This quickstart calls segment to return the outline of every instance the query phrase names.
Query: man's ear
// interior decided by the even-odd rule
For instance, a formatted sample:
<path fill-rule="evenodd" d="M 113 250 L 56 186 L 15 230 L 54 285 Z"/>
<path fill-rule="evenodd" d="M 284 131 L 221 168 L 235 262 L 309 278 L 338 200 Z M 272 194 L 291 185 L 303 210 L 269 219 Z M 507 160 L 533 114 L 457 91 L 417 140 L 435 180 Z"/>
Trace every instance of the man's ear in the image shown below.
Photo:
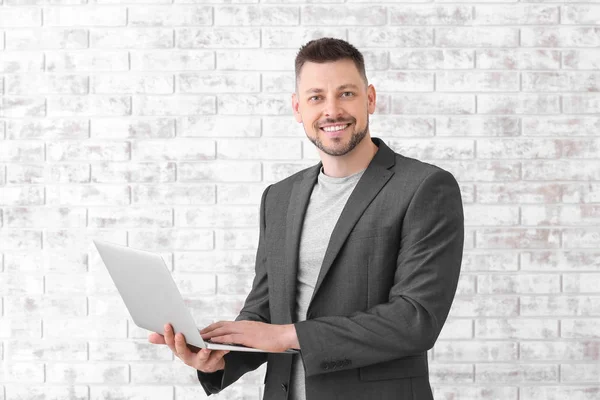
<path fill-rule="evenodd" d="M 300 113 L 299 110 L 299 101 L 298 97 L 296 93 L 292 93 L 292 108 L 294 115 L 295 118 L 298 123 L 302 123 L 302 118 Z"/>
<path fill-rule="evenodd" d="M 369 114 L 373 114 L 375 112 L 376 106 L 376 91 L 373 85 L 371 84 L 370 84 L 367 89 L 368 109 Z"/>

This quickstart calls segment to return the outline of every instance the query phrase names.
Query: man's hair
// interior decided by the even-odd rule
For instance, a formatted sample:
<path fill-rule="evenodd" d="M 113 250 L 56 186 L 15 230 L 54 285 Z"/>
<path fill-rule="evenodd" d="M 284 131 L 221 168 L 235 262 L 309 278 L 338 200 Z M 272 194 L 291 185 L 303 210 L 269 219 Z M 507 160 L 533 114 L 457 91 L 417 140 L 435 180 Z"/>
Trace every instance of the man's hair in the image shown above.
<path fill-rule="evenodd" d="M 325 37 L 308 41 L 305 45 L 301 46 L 295 60 L 295 81 L 297 90 L 300 73 L 303 66 L 306 62 L 323 63 L 336 61 L 346 59 L 353 61 L 360 75 L 364 81 L 366 86 L 368 86 L 368 81 L 366 75 L 364 58 L 360 51 L 351 44 L 341 39 Z"/>

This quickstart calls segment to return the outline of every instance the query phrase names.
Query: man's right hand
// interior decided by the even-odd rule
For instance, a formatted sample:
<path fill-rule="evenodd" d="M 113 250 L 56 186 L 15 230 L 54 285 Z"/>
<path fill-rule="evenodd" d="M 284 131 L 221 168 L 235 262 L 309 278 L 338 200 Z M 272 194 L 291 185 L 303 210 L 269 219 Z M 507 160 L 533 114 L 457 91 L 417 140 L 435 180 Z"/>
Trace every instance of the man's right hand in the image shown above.
<path fill-rule="evenodd" d="M 182 360 L 185 364 L 190 366 L 205 373 L 211 373 L 219 370 L 223 370 L 225 366 L 225 359 L 222 357 L 230 351 L 226 350 L 210 350 L 205 348 L 192 351 L 188 346 L 182 333 L 178 333 L 174 336 L 173 327 L 169 324 L 165 324 L 164 331 L 164 335 L 153 333 L 149 334 L 148 339 L 150 343 L 157 344 L 167 345 L 175 355 Z"/>

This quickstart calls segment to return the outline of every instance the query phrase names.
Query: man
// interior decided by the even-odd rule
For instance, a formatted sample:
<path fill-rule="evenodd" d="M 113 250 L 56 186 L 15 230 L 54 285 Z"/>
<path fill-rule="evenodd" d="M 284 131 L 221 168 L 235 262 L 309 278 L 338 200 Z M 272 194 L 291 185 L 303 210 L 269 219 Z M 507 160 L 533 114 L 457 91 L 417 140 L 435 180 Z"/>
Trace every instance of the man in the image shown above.
<path fill-rule="evenodd" d="M 299 349 L 299 355 L 213 351 L 203 349 L 196 354 L 188 348 L 181 332 L 174 337 L 170 325 L 166 326 L 164 335 L 152 334 L 149 339 L 152 343 L 167 344 L 182 361 L 198 370 L 198 377 L 207 394 L 217 393 L 266 361 L 264 399 L 432 399 L 426 353 L 434 344 L 447 317 L 456 289 L 462 257 L 464 225 L 460 190 L 453 176 L 440 168 L 396 154 L 382 141 L 369 135 L 369 114 L 375 113 L 376 89 L 367 82 L 363 57 L 357 49 L 343 40 L 324 38 L 306 43 L 296 56 L 296 92 L 291 96 L 295 119 L 303 124 L 307 137 L 317 147 L 321 162 L 266 188 L 262 196 L 260 210 L 260 232 L 253 286 L 236 321 L 214 323 L 200 331 L 203 338 L 222 343 L 235 343 L 276 352 L 291 348 Z"/>

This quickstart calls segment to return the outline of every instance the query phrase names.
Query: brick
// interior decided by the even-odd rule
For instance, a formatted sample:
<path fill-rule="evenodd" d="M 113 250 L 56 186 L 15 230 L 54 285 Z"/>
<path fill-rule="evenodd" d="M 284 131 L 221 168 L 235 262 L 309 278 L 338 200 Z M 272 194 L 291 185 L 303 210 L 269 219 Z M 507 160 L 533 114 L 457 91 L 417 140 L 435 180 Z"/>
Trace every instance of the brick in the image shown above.
<path fill-rule="evenodd" d="M 247 71 L 280 71 L 282 70 L 293 71 L 293 60 L 297 51 L 286 49 L 259 49 L 253 50 L 233 49 L 224 51 L 216 50 L 216 64 L 218 70 Z"/>
<path fill-rule="evenodd" d="M 563 160 L 543 161 L 528 161 L 523 164 L 523 180 L 529 180 L 600 180 L 600 169 L 593 164 L 587 161 L 561 159 Z"/>
<path fill-rule="evenodd" d="M 215 249 L 220 250 L 224 249 L 241 250 L 255 250 L 258 243 L 258 229 L 254 228 L 250 229 L 244 229 L 239 228 L 235 229 L 215 229 Z"/>
<path fill-rule="evenodd" d="M 529 274 L 507 275 L 493 274 L 495 275 L 481 275 L 477 277 L 477 283 L 478 293 L 485 294 L 515 294 L 538 293 L 560 293 L 560 275 L 540 274 Z"/>
<path fill-rule="evenodd" d="M 129 52 L 131 61 L 131 71 L 157 71 L 163 73 L 167 71 L 188 71 L 211 70 L 215 68 L 215 57 L 213 51 L 199 50 L 182 50 L 174 49 L 172 50 L 158 50 L 146 51 L 134 50 Z"/>
<path fill-rule="evenodd" d="M 523 27 L 521 30 L 521 41 L 520 45 L 523 47 L 548 47 L 552 48 L 559 47 L 596 47 L 600 45 L 600 27 Z"/>
<path fill-rule="evenodd" d="M 565 185 L 558 183 L 538 183 L 530 182 L 524 183 L 520 182 L 502 183 L 480 183 L 476 183 L 477 201 L 481 203 L 492 204 L 500 203 L 504 204 L 509 203 L 517 204 L 530 203 L 540 203 L 544 204 L 561 202 L 561 198 Z"/>
<path fill-rule="evenodd" d="M 468 69 L 473 68 L 475 60 L 473 51 L 464 49 L 390 49 L 390 65 L 392 69 L 408 69 L 429 70 L 433 69 L 437 70 L 444 69 Z"/>
<path fill-rule="evenodd" d="M 14 52 L 4 51 L 2 59 L 0 59 L 0 73 L 17 73 L 40 72 L 44 70 L 44 54 L 35 51 L 31 52 L 21 51 Z"/>
<path fill-rule="evenodd" d="M 36 75 L 30 74 L 26 76 L 20 75 L 11 75 L 6 78 L 6 93 L 14 95 L 29 95 L 52 94 L 86 94 L 88 90 L 88 78 L 83 76 L 71 75 Z"/>
<path fill-rule="evenodd" d="M 470 319 L 453 319 L 451 318 L 445 321 L 440 334 L 438 340 L 465 339 L 471 339 L 473 335 L 473 321 Z"/>
<path fill-rule="evenodd" d="M 245 93 L 260 92 L 260 75 L 257 73 L 220 72 L 221 73 L 210 72 L 212 73 L 191 73 L 179 74 L 177 77 L 177 91 L 183 93 Z"/>
<path fill-rule="evenodd" d="M 10 228 L 44 228 L 50 226 L 60 226 L 64 228 L 82 228 L 86 226 L 86 209 L 82 207 L 71 208 L 63 207 L 46 207 L 42 208 L 36 207 L 16 207 L 14 208 L 4 208 L 5 227 Z"/>
<path fill-rule="evenodd" d="M 100 274 L 86 274 L 73 274 L 68 277 L 60 275 L 45 275 L 45 292 L 50 295 L 54 294 L 97 295 L 115 295 L 118 293 L 113 282 L 106 273 Z"/>
<path fill-rule="evenodd" d="M 166 229 L 146 231 L 142 230 L 137 230 L 134 232 L 130 232 L 129 239 L 130 246 L 140 248 L 151 250 L 176 250 L 180 249 L 193 250 L 209 250 L 213 248 L 213 231 L 206 229 L 186 229 L 178 228 L 176 229 Z"/>
<path fill-rule="evenodd" d="M 38 363 L 10 362 L 5 361 L 0 366 L 0 380 L 3 384 L 12 383 L 18 383 L 20 386 L 14 385 L 15 390 L 21 390 L 21 392 L 31 387 L 30 385 L 24 386 L 25 383 L 44 383 L 44 363 Z M 11 385 L 6 385 L 6 391 L 10 394 L 14 393 Z"/>
<path fill-rule="evenodd" d="M 406 7 L 393 6 L 388 8 L 389 12 L 390 25 L 463 25 L 472 23 L 472 7 L 464 5 L 431 5 L 413 5 Z"/>
<path fill-rule="evenodd" d="M 392 95 L 392 114 L 471 114 L 475 113 L 475 97 L 471 94 L 447 94 L 419 94 L 397 95 Z"/>
<path fill-rule="evenodd" d="M 556 251 L 526 252 L 521 254 L 521 268 L 524 270 L 533 270 L 537 271 L 548 270 L 552 271 L 557 270 L 563 270 L 571 272 L 576 271 L 600 271 L 600 253 L 592 250 L 588 251 L 581 250 L 571 250 L 569 251 Z"/>
<path fill-rule="evenodd" d="M 480 248 L 503 249 L 539 249 L 558 248 L 560 245 L 560 231 L 556 229 L 546 229 L 542 228 L 534 229 L 519 229 L 515 228 L 493 229 L 479 229 L 476 238 L 476 247 Z"/>
<path fill-rule="evenodd" d="M 15 163 L 19 162 L 22 163 L 27 163 L 44 162 L 44 143 L 39 141 L 3 141 L 0 150 L 0 162 Z"/>
<path fill-rule="evenodd" d="M 253 274 L 255 267 L 255 262 L 256 252 L 252 250 L 233 251 L 229 250 L 221 251 L 199 252 L 175 252 L 174 256 L 175 260 L 174 262 L 176 270 L 182 272 L 214 272 L 236 274 Z M 202 262 L 197 262 L 200 258 Z"/>
<path fill-rule="evenodd" d="M 455 116 L 447 117 L 441 116 L 436 118 L 436 122 L 435 127 L 437 136 L 516 136 L 520 135 L 519 119 L 515 117 L 474 116 Z"/>
<path fill-rule="evenodd" d="M 173 213 L 171 208 L 158 207 L 150 208 L 146 207 L 142 208 L 130 207 L 124 208 L 95 208 L 89 210 L 88 226 L 96 228 L 114 228 L 118 227 L 141 228 L 163 228 L 172 227 Z"/>
<path fill-rule="evenodd" d="M 573 95 L 562 95 L 562 101 L 563 113 L 567 114 L 571 113 L 582 114 L 596 114 L 600 113 L 600 95 L 589 93 L 591 94 Z"/>
<path fill-rule="evenodd" d="M 270 183 L 282 180 L 297 172 L 298 172 L 312 166 L 317 163 L 307 162 L 263 162 L 263 180 Z"/>
<path fill-rule="evenodd" d="M 295 138 L 302 137 L 305 133 L 302 123 L 297 122 L 288 116 L 264 116 L 262 119 L 262 136 L 269 137 L 291 137 Z M 394 122 L 388 117 L 380 116 L 380 118 L 370 121 L 370 126 L 378 121 L 382 124 L 386 124 L 385 120 L 389 121 L 388 126 Z M 374 131 L 377 128 L 373 128 Z M 377 130 L 381 130 L 379 127 Z"/>
<path fill-rule="evenodd" d="M 133 142 L 132 155 L 132 159 L 138 161 L 170 161 L 179 160 L 184 161 L 209 160 L 215 158 L 215 142 L 211 140 L 199 139 L 187 139 L 175 138 L 177 139 L 155 140 L 146 140 Z"/>
<path fill-rule="evenodd" d="M 13 338 L 17 337 L 20 339 L 39 339 L 42 335 L 42 321 L 38 318 L 0 318 L 0 338 Z"/>
<path fill-rule="evenodd" d="M 475 321 L 475 337 L 482 339 L 516 339 L 520 340 L 543 339 L 553 339 L 558 337 L 558 321 L 549 319 L 535 319 L 518 317 L 520 318 L 498 319 L 487 318 L 485 319 L 479 319 Z"/>
<path fill-rule="evenodd" d="M 600 129 L 600 118 L 593 116 L 538 116 L 534 117 L 522 117 L 523 134 L 529 136 L 546 136 L 550 135 L 563 136 L 595 136 Z"/>
<path fill-rule="evenodd" d="M 196 371 L 185 364 L 178 359 L 174 362 L 168 364 L 164 363 L 160 364 L 156 363 L 131 364 L 131 383 L 136 385 L 141 384 L 160 384 L 171 385 L 176 384 L 189 385 L 198 384 L 198 379 Z"/>
<path fill-rule="evenodd" d="M 259 182 L 261 179 L 261 165 L 259 161 L 215 161 L 213 162 L 193 162 L 182 162 L 178 164 L 178 181 L 183 182 L 203 182 L 207 181 L 214 182 Z"/>
<path fill-rule="evenodd" d="M 467 181 L 487 182 L 502 181 L 515 181 L 520 179 L 520 162 L 510 161 L 483 161 L 479 160 L 475 161 L 451 161 L 441 160 L 435 163 L 435 164 L 452 173 L 459 182 L 463 183 Z"/>
<path fill-rule="evenodd" d="M 79 384 L 83 383 L 100 384 L 119 384 L 128 383 L 129 377 L 129 367 L 125 364 L 119 365 L 104 363 L 49 363 L 46 368 L 47 383 L 58 383 Z"/>
<path fill-rule="evenodd" d="M 0 251 L 13 250 L 32 250 L 41 248 L 41 231 L 27 230 L 14 230 L 4 229 L 0 234 Z"/>
<path fill-rule="evenodd" d="M 49 116 L 56 117 L 91 116 L 123 116 L 131 114 L 131 99 L 127 96 L 118 96 L 95 95 L 91 96 L 58 96 L 48 97 L 47 112 Z"/>
<path fill-rule="evenodd" d="M 571 398 L 581 400 L 592 400 L 597 399 L 600 394 L 600 388 L 597 386 L 582 387 L 560 386 L 532 386 L 530 387 L 525 387 L 521 388 L 520 398 L 524 400 L 531 399 L 560 400 L 561 399 Z"/>
<path fill-rule="evenodd" d="M 254 274 L 244 274 L 246 275 L 238 274 L 218 274 L 217 277 L 217 294 L 230 295 L 230 294 L 237 295 L 245 295 L 250 292 L 254 278 Z"/>
<path fill-rule="evenodd" d="M 51 205 L 76 205 L 80 206 L 103 205 L 122 205 L 129 204 L 129 188 L 121 185 L 72 185 L 67 186 L 57 185 L 47 185 L 46 196 L 46 204 Z"/>
<path fill-rule="evenodd" d="M 456 342 L 438 341 L 434 348 L 434 356 L 436 361 L 471 362 L 489 362 L 516 361 L 518 357 L 518 342 L 484 341 L 476 341 L 470 340 L 468 341 Z"/>
<path fill-rule="evenodd" d="M 357 47 L 384 48 L 425 47 L 432 46 L 434 38 L 433 33 L 433 29 L 420 27 L 410 28 L 404 28 L 383 26 L 381 27 L 368 27 L 364 28 L 358 27 L 349 30 L 348 38 L 351 43 Z M 336 15 L 334 12 L 332 15 Z"/>
<path fill-rule="evenodd" d="M 2 13 L 0 15 L 0 28 L 8 28 L 37 27 L 41 26 L 42 21 L 41 10 L 36 8 L 23 8 L 3 7 Z"/>
<path fill-rule="evenodd" d="M 127 29 L 105 28 L 99 28 L 90 30 L 90 48 L 99 49 L 159 49 L 174 48 L 173 32 L 171 29 L 151 28 L 132 28 L 128 27 Z"/>
<path fill-rule="evenodd" d="M 600 349 L 600 342 L 587 341 L 581 342 L 560 342 L 556 341 L 544 342 L 535 341 L 531 342 L 527 341 L 520 344 L 520 356 L 521 360 L 544 361 L 591 361 L 599 359 Z"/>
<path fill-rule="evenodd" d="M 90 183 L 90 167 L 88 164 L 74 163 L 58 163 L 56 164 L 48 164 L 48 167 L 42 167 L 41 175 L 39 183 L 43 183 L 47 184 L 52 183 Z"/>
<path fill-rule="evenodd" d="M 0 275 L 0 295 L 5 296 L 34 295 L 41 295 L 44 289 L 43 276 L 26 276 L 15 274 L 3 273 L 5 274 Z"/>
<path fill-rule="evenodd" d="M 589 183 L 578 185 L 580 184 L 574 184 L 566 187 L 563 193 L 562 201 L 566 203 L 595 203 L 599 202 L 600 196 L 600 185 L 594 183 L 590 181 Z"/>
<path fill-rule="evenodd" d="M 45 229 L 44 234 L 44 249 L 63 249 L 67 246 L 71 246 L 93 252 L 97 254 L 96 249 L 92 242 L 93 239 L 98 239 L 108 241 L 119 244 L 125 242 L 126 232 L 123 230 L 94 230 L 87 228 L 81 229 Z"/>
<path fill-rule="evenodd" d="M 148 400 L 170 400 L 174 399 L 172 386 L 159 386 L 155 385 L 149 386 L 143 386 L 120 386 L 116 387 L 112 386 L 108 386 L 104 387 L 100 386 L 90 386 L 90 400 L 101 400 L 111 398 L 136 398 Z"/>
<path fill-rule="evenodd" d="M 181 137 L 257 137 L 261 136 L 261 121 L 260 117 L 246 116 L 187 116 L 181 118 L 177 126 L 178 129 L 177 134 Z"/>
<path fill-rule="evenodd" d="M 6 176 L 7 182 L 13 184 L 41 184 L 46 183 L 45 176 L 45 169 L 43 165 L 31 166 L 33 165 L 24 165 L 12 164 L 7 167 Z M 0 170 L 0 174 L 4 174 L 4 166 Z"/>
<path fill-rule="evenodd" d="M 301 18 L 303 26 L 318 25 L 318 26 L 325 25 L 329 26 L 334 25 L 348 25 L 352 26 L 371 25 L 385 25 L 387 18 L 387 11 L 386 7 L 376 5 L 362 6 L 350 5 L 342 8 L 335 6 L 301 6 Z"/>
<path fill-rule="evenodd" d="M 266 93 L 287 93 L 296 91 L 295 84 L 295 75 L 288 72 L 265 72 L 261 74 L 262 91 Z"/>
<path fill-rule="evenodd" d="M 561 52 L 556 50 L 536 49 L 475 49 L 476 66 L 480 69 L 506 69 L 529 70 L 533 69 L 550 70 L 558 70 L 561 66 Z"/>
<path fill-rule="evenodd" d="M 69 341 L 47 340 L 30 340 L 25 341 L 19 340 L 10 340 L 6 342 L 6 350 L 7 354 L 6 358 L 12 361 L 56 361 L 60 360 L 69 361 L 85 361 L 87 358 L 87 344 L 84 342 Z M 34 348 L 34 353 L 30 350 Z"/>
<path fill-rule="evenodd" d="M 223 94 L 217 98 L 218 113 L 224 115 L 282 115 L 291 113 L 291 106 L 287 100 L 282 95 L 275 95 L 259 94 L 255 95 L 245 94 Z"/>
<path fill-rule="evenodd" d="M 473 22 L 477 25 L 534 25 L 559 24 L 559 6 L 539 5 L 526 4 L 524 5 L 476 5 L 474 11 L 475 17 Z"/>
<path fill-rule="evenodd" d="M 88 32 L 84 29 L 28 29 L 10 30 L 6 32 L 5 39 L 5 50 L 36 50 L 45 49 L 49 50 L 68 49 L 83 49 L 88 48 Z"/>
<path fill-rule="evenodd" d="M 483 92 L 493 92 L 497 91 L 504 92 L 515 92 L 519 91 L 519 73 L 513 72 L 496 72 L 474 71 L 465 72 L 447 71 L 442 72 L 436 72 L 436 91 L 445 92 L 470 92 L 474 91 Z"/>
<path fill-rule="evenodd" d="M 16 252 L 6 253 L 5 257 L 5 272 L 33 272 L 58 271 L 65 273 L 77 272 L 78 273 L 87 271 L 87 254 L 72 254 L 61 252 L 43 251 L 39 250 L 37 251 L 33 249 L 25 252 Z"/>
<path fill-rule="evenodd" d="M 376 71 L 370 74 L 369 83 L 374 85 L 376 87 L 385 87 L 385 91 L 398 92 L 396 91 L 409 92 L 428 92 L 433 91 L 434 85 L 434 74 L 429 72 L 424 73 L 420 72 L 381 71 Z"/>
<path fill-rule="evenodd" d="M 20 318 L 25 317 L 29 318 L 42 317 L 46 318 L 59 316 L 66 317 L 80 317 L 85 315 L 87 303 L 85 297 L 76 297 L 52 296 L 39 295 L 33 296 L 6 297 L 4 307 L 6 316 L 12 318 Z"/>
<path fill-rule="evenodd" d="M 596 339 L 600 338 L 600 319 L 563 319 L 561 322 L 561 337 L 573 339 Z M 565 275 L 564 278 L 566 278 L 570 275 Z"/>
<path fill-rule="evenodd" d="M 438 386 L 433 388 L 434 399 L 447 400 L 489 399 L 490 400 L 495 399 L 514 400 L 518 399 L 518 387 L 491 387 L 487 386 L 483 387 L 459 386 Z"/>
<path fill-rule="evenodd" d="M 175 226 L 179 227 L 222 228 L 244 228 L 257 226 L 259 222 L 259 208 L 253 205 L 249 206 L 236 206 L 236 207 L 216 205 L 208 207 L 180 207 L 175 210 Z"/>
<path fill-rule="evenodd" d="M 126 338 L 127 332 L 127 322 L 125 318 L 118 318 L 109 315 L 105 318 L 86 317 L 82 318 L 66 318 L 59 316 L 56 318 L 48 318 L 44 317 L 43 328 L 44 338 L 54 339 L 55 338 L 63 338 L 68 337 L 72 339 L 79 339 L 83 340 L 96 339 L 122 339 Z"/>
<path fill-rule="evenodd" d="M 561 377 L 561 381 L 566 383 L 581 382 L 598 383 L 598 376 L 600 373 L 600 363 L 578 363 L 576 364 L 562 364 L 560 367 Z"/>
<path fill-rule="evenodd" d="M 88 387 L 83 385 L 76 386 L 66 385 L 55 386 L 45 385 L 20 385 L 7 385 L 6 388 L 7 398 L 21 399 L 30 398 L 57 399 L 63 399 L 68 398 L 71 400 L 88 400 Z"/>
<path fill-rule="evenodd" d="M 590 5 L 592 4 L 584 5 L 579 4 L 577 5 L 561 5 L 561 24 L 585 24 L 596 25 L 600 24 L 600 5 Z"/>
<path fill-rule="evenodd" d="M 20 185 L 18 186 L 7 186 L 0 189 L 1 196 L 0 199 L 0 205 L 5 206 L 17 206 L 40 205 L 44 204 L 44 188 L 40 186 L 26 186 Z"/>
<path fill-rule="evenodd" d="M 594 49 L 587 49 L 583 50 L 566 50 L 562 51 L 563 63 L 563 68 L 567 70 L 575 69 L 576 70 L 586 70 L 584 69 L 597 70 L 600 68 L 600 50 Z"/>
<path fill-rule="evenodd" d="M 174 274 L 174 280 L 182 295 L 185 299 L 196 298 L 203 298 L 209 295 L 214 295 L 216 292 L 216 282 L 215 275 L 211 273 L 209 274 L 200 274 L 196 273 L 190 274 L 181 274 L 178 272 Z"/>
<path fill-rule="evenodd" d="M 486 251 L 483 253 L 464 252 L 463 257 L 461 269 L 466 272 L 477 271 L 516 271 L 519 266 L 518 254 L 511 252 Z"/>
<path fill-rule="evenodd" d="M 125 183 L 129 182 L 144 183 L 175 182 L 176 176 L 176 164 L 173 162 L 159 163 L 161 162 L 136 163 L 132 162 L 124 163 L 117 162 L 113 163 L 105 162 L 107 163 L 94 164 L 91 169 L 91 183 Z"/>
<path fill-rule="evenodd" d="M 46 52 L 46 70 L 52 72 L 89 72 L 112 71 L 127 71 L 129 67 L 128 55 L 126 51 L 94 51 L 93 53 L 83 52 Z"/>
<path fill-rule="evenodd" d="M 485 114 L 556 114 L 560 112 L 559 98 L 557 95 L 529 94 L 477 94 L 477 112 Z"/>
<path fill-rule="evenodd" d="M 114 318 L 125 319 L 129 317 L 129 313 L 123 300 L 120 296 L 116 295 L 109 296 L 105 295 L 94 296 L 88 295 L 88 315 L 95 319 L 101 319 Z M 102 340 L 106 338 L 98 338 Z"/>
<path fill-rule="evenodd" d="M 76 6 L 68 6 L 48 8 L 44 8 L 44 26 L 71 27 L 96 27 L 119 26 L 125 26 L 127 23 L 127 8 L 118 6 L 88 6 L 84 7 Z"/>
<path fill-rule="evenodd" d="M 174 116 L 206 114 L 216 114 L 215 101 L 215 97 L 206 95 L 164 96 L 148 95 L 146 96 L 136 96 L 133 100 L 133 114 L 145 116 Z"/>
<path fill-rule="evenodd" d="M 413 139 L 406 138 L 397 140 L 392 139 L 387 142 L 390 147 L 396 151 L 409 157 L 432 160 L 433 159 L 449 159 L 453 160 L 470 159 L 474 157 L 474 141 L 469 139 Z"/>
<path fill-rule="evenodd" d="M 254 184 L 250 183 L 244 183 L 240 184 L 232 183 L 226 183 L 222 184 L 217 184 L 217 204 L 236 204 L 245 205 L 249 204 L 258 206 L 262 194 L 265 188 L 265 184 L 261 183 Z"/>
<path fill-rule="evenodd" d="M 564 91 L 592 92 L 600 90 L 600 73 L 589 73 L 579 72 L 575 73 L 569 72 L 531 72 L 522 74 L 522 90 L 528 92 L 553 92 Z"/>
<path fill-rule="evenodd" d="M 189 185 L 168 185 L 162 184 L 160 185 L 136 185 L 132 186 L 132 204 L 141 205 L 163 205 L 212 204 L 215 202 L 215 189 L 214 185 L 209 184 Z"/>
<path fill-rule="evenodd" d="M 561 155 L 562 141 L 551 139 L 485 139 L 481 138 L 477 140 L 477 157 L 487 159 L 487 158 L 496 159 L 532 159 L 557 158 Z"/>
<path fill-rule="evenodd" d="M 214 7 L 214 26 L 232 26 L 236 27 L 243 26 L 283 26 L 298 25 L 300 21 L 300 12 L 298 7 L 292 6 L 250 5 L 238 5 L 234 6 L 218 6 Z"/>
<path fill-rule="evenodd" d="M 91 137 L 95 138 L 110 139 L 147 139 L 170 138 L 175 137 L 175 120 L 171 118 L 100 118 L 91 120 Z"/>
<path fill-rule="evenodd" d="M 38 117 L 42 117 L 46 115 L 46 102 L 44 98 L 22 97 L 11 96 L 11 97 L 5 96 L 0 99 L 0 117 L 7 118 L 17 118 Z"/>
<path fill-rule="evenodd" d="M 454 317 L 514 317 L 518 315 L 518 298 L 505 296 L 465 296 L 465 297 L 455 297 L 450 313 Z"/>
<path fill-rule="evenodd" d="M 474 379 L 474 374 L 472 365 L 442 363 L 444 364 L 432 363 L 429 366 L 429 376 L 432 386 L 436 386 L 440 384 L 453 383 L 451 384 L 472 383 Z"/>
<path fill-rule="evenodd" d="M 140 6 L 128 7 L 128 20 L 129 26 L 144 27 L 167 26 L 200 26 L 212 24 L 212 8 L 205 6 L 190 6 L 174 5 L 162 6 Z"/>
<path fill-rule="evenodd" d="M 600 206 L 594 205 L 571 205 L 549 206 L 522 206 L 523 225 L 560 225 L 575 224 L 581 226 L 597 226 L 600 222 Z"/>
<path fill-rule="evenodd" d="M 597 227 L 593 227 L 591 228 L 582 228 L 564 229 L 562 235 L 563 247 L 567 249 L 572 248 L 584 248 L 597 249 L 599 231 Z"/>
<path fill-rule="evenodd" d="M 525 364 L 493 363 L 487 364 L 476 364 L 475 369 L 475 380 L 481 383 L 487 382 L 496 384 L 501 383 L 508 383 L 512 384 L 523 383 L 541 383 L 556 382 L 558 379 L 558 366 L 551 364 L 533 364 L 529 363 Z"/>
<path fill-rule="evenodd" d="M 91 93 L 102 94 L 124 93 L 137 94 L 172 94 L 174 91 L 174 80 L 172 75 L 142 75 L 138 73 L 134 75 L 127 75 L 123 74 L 115 75 L 111 75 L 107 74 L 97 75 L 92 78 L 90 89 Z"/>
<path fill-rule="evenodd" d="M 553 317 L 562 316 L 600 316 L 600 296 L 576 296 L 572 295 L 566 296 L 539 296 L 522 296 L 520 304 L 520 314 L 524 316 L 549 316 Z"/>
<path fill-rule="evenodd" d="M 454 27 L 450 28 L 436 28 L 436 45 L 443 47 L 518 47 L 519 31 L 517 28 L 507 27 Z"/>
<path fill-rule="evenodd" d="M 341 28 L 325 26 L 316 28 L 312 27 L 289 27 L 285 26 L 281 27 L 271 27 L 261 24 L 261 47 L 266 49 L 273 48 L 298 48 L 309 41 L 323 37 L 329 37 L 347 40 L 346 28 Z M 367 51 L 362 51 L 365 58 L 365 64 L 367 64 Z M 244 18 L 248 18 L 246 15 Z"/>
<path fill-rule="evenodd" d="M 256 160 L 274 159 L 285 160 L 301 159 L 301 142 L 296 139 L 277 139 L 270 138 L 266 139 L 247 139 L 217 140 L 217 158 L 226 160 L 230 159 L 235 160 L 241 160 L 245 159 Z"/>
<path fill-rule="evenodd" d="M 48 144 L 47 151 L 47 160 L 54 161 L 126 161 L 130 159 L 131 151 L 129 142 L 99 142 L 95 143 L 91 142 L 74 142 L 62 141 Z"/>
<path fill-rule="evenodd" d="M 235 48 L 256 48 L 260 47 L 260 28 L 212 28 L 181 28 L 176 31 L 177 40 L 176 47 L 183 49 L 205 48 L 220 49 L 232 47 Z"/>
<path fill-rule="evenodd" d="M 87 120 L 77 119 L 46 118 L 42 120 L 16 120 L 8 121 L 6 127 L 7 139 L 42 139 L 46 140 L 63 139 L 87 139 L 89 135 L 89 123 Z"/>
<path fill-rule="evenodd" d="M 476 276 L 472 275 L 464 275 L 464 274 L 459 277 L 458 285 L 456 291 L 456 296 L 461 296 L 474 295 L 476 291 Z"/>
<path fill-rule="evenodd" d="M 412 117 L 382 116 L 368 122 L 371 130 L 381 132 L 385 132 L 386 144 L 389 139 L 387 138 L 404 137 L 422 137 L 433 136 L 435 123 L 433 118 L 423 117 Z M 267 126 L 263 125 L 263 130 L 265 130 Z"/>

